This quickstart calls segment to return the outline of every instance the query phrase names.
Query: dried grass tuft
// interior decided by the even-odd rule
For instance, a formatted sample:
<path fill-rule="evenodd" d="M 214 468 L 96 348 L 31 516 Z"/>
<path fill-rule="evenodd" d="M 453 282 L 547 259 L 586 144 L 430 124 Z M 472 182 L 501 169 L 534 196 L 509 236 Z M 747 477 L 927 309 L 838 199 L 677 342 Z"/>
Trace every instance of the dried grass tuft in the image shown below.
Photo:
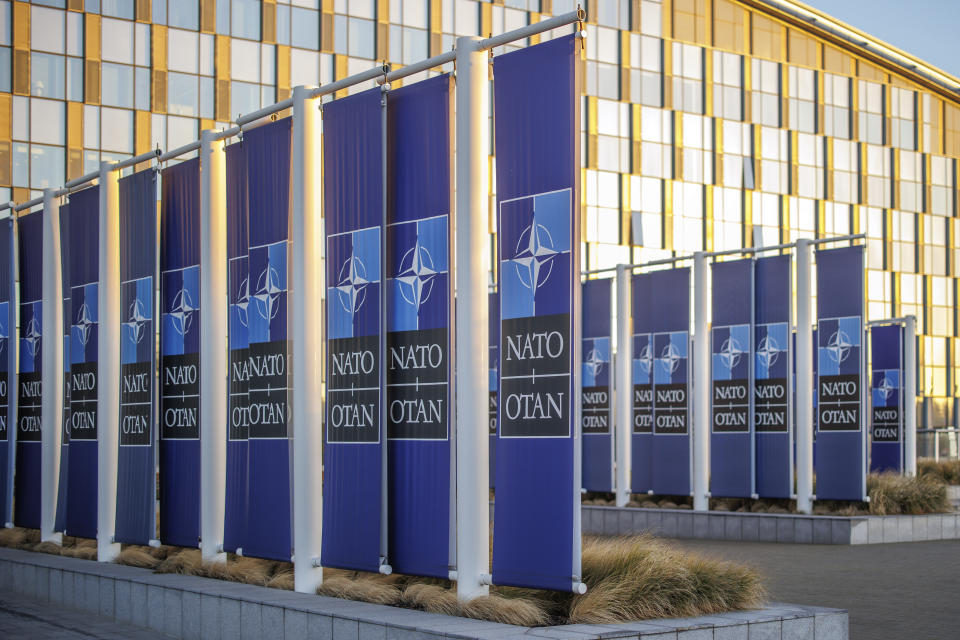
<path fill-rule="evenodd" d="M 470 618 L 523 626 L 542 626 L 550 623 L 550 617 L 536 602 L 519 598 L 509 598 L 492 592 L 490 595 L 478 597 L 461 606 L 461 615 Z"/>
<path fill-rule="evenodd" d="M 8 528 L 0 529 L 0 546 L 15 548 L 27 541 L 27 530 L 19 527 L 15 527 L 13 528 Z"/>
<path fill-rule="evenodd" d="M 421 583 L 413 583 L 405 588 L 401 593 L 400 604 L 409 608 L 422 610 L 434 613 L 450 615 L 459 615 L 460 607 L 454 590 L 436 585 Z"/>
<path fill-rule="evenodd" d="M 960 460 L 948 460 L 938 461 L 930 459 L 922 459 L 918 461 L 917 470 L 919 476 L 932 476 L 938 478 L 948 485 L 960 485 Z"/>
<path fill-rule="evenodd" d="M 870 512 L 874 515 L 921 514 L 947 512 L 951 510 L 946 491 L 946 486 L 941 478 L 933 474 L 921 475 L 914 477 L 903 476 L 892 473 L 870 474 L 867 479 Z"/>
<path fill-rule="evenodd" d="M 336 575 L 331 578 L 325 580 L 317 590 L 317 594 L 379 604 L 392 605 L 398 604 L 401 600 L 401 591 L 397 585 L 370 578 L 358 572 L 354 577 L 340 576 Z"/>
<path fill-rule="evenodd" d="M 96 560 L 97 556 L 97 545 L 96 540 L 84 538 L 74 538 L 64 537 L 61 555 L 81 559 L 92 560 Z"/>
<path fill-rule="evenodd" d="M 294 573 L 292 569 L 280 571 L 274 574 L 265 585 L 268 587 L 292 591 L 294 588 Z"/>
<path fill-rule="evenodd" d="M 176 553 L 170 555 L 159 563 L 154 570 L 157 573 L 169 573 L 191 575 L 197 575 L 202 566 L 201 555 L 199 550 L 195 549 L 184 549 Z"/>
<path fill-rule="evenodd" d="M 44 541 L 36 544 L 32 550 L 36 552 L 49 554 L 52 555 L 62 555 L 62 546 L 56 543 L 48 541 Z"/>
<path fill-rule="evenodd" d="M 151 553 L 149 547 L 131 545 L 124 548 L 118 556 L 116 560 L 117 563 L 136 567 L 152 569 L 156 568 L 158 564 L 162 561 Z"/>

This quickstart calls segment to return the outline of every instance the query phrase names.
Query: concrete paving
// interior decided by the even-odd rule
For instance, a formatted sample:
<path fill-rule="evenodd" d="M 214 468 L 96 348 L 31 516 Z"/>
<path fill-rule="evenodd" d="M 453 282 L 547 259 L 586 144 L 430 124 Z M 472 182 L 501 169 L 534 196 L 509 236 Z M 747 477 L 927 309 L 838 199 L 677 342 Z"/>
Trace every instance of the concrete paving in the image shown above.
<path fill-rule="evenodd" d="M 0 590 L 0 638 L 42 640 L 119 640 L 123 639 L 136 640 L 153 640 L 167 637 L 156 632 L 116 622 L 107 618 L 44 602 L 5 590 Z"/>
<path fill-rule="evenodd" d="M 849 611 L 850 637 L 854 639 L 927 640 L 960 638 L 960 608 L 956 607 L 960 584 L 960 541 L 954 540 L 856 546 L 844 546 L 696 540 L 675 540 L 674 544 L 713 556 L 753 566 L 766 576 L 771 601 L 842 608 Z"/>

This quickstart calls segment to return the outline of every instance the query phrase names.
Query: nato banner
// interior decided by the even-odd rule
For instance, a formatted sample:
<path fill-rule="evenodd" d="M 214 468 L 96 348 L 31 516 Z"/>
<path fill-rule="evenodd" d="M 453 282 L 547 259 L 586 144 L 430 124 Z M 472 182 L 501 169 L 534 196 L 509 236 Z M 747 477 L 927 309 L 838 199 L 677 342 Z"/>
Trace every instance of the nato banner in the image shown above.
<path fill-rule="evenodd" d="M 42 330 L 43 220 L 41 211 L 18 218 L 20 302 L 19 377 L 15 467 L 14 525 L 22 527 L 39 528 L 41 515 L 41 440 L 42 396 Z"/>
<path fill-rule="evenodd" d="M 864 328 L 864 246 L 856 246 L 817 251 L 817 306 L 818 328 L 817 343 L 818 377 L 817 436 L 815 470 L 817 482 L 816 491 L 818 499 L 862 500 L 866 494 L 864 394 L 863 384 L 865 353 L 863 348 Z"/>
<path fill-rule="evenodd" d="M 235 552 L 244 545 L 247 527 L 249 494 L 248 487 L 249 388 L 250 376 L 249 339 L 250 288 L 248 262 L 248 207 L 246 147 L 241 142 L 226 146 L 226 197 L 229 305 L 228 334 L 228 364 L 229 374 L 228 425 L 226 449 L 226 474 L 224 551 Z"/>
<path fill-rule="evenodd" d="M 870 472 L 899 471 L 903 469 L 903 410 L 904 402 L 902 386 L 903 374 L 903 348 L 904 330 L 901 324 L 873 326 L 870 331 L 871 337 L 871 441 Z"/>
<path fill-rule="evenodd" d="M 611 312 L 612 278 L 598 279 L 582 282 L 581 398 L 582 468 L 582 487 L 587 491 L 608 492 L 613 491 L 613 460 L 611 362 Z"/>
<path fill-rule="evenodd" d="M 388 171 L 386 252 L 387 410 L 389 518 L 389 557 L 392 568 L 400 573 L 447 578 L 451 567 L 456 566 L 455 551 L 450 545 L 453 517 L 451 426 L 453 422 L 450 387 L 452 372 L 452 281 L 450 274 L 452 231 L 449 218 L 452 187 L 451 152 L 451 117 L 452 78 L 446 74 L 387 93 L 387 145 Z"/>
<path fill-rule="evenodd" d="M 117 506 L 114 537 L 117 542 L 143 545 L 156 538 L 156 471 L 154 442 L 156 430 L 155 392 L 156 388 L 155 353 L 156 324 L 154 318 L 157 246 L 156 193 L 156 171 L 149 169 L 121 179 L 119 183 L 120 285 L 120 390 L 117 492 Z M 104 381 L 106 385 L 116 381 Z"/>
<path fill-rule="evenodd" d="M 326 380 L 327 389 L 325 439 L 322 558 L 323 566 L 377 572 L 387 553 L 384 490 L 386 454 L 383 435 L 385 420 L 384 329 L 384 245 L 385 201 L 384 168 L 385 118 L 380 88 L 330 102 L 323 107 L 324 198 L 326 245 L 326 311 L 327 345 Z"/>
<path fill-rule="evenodd" d="M 248 406 L 248 506 L 246 539 L 243 544 L 244 555 L 289 561 L 292 547 L 292 519 L 290 475 L 289 342 L 287 337 L 288 317 L 288 281 L 291 132 L 291 118 L 285 118 L 246 132 L 244 140 L 247 156 L 248 222 L 249 247 L 248 270 L 252 291 L 250 304 L 247 309 L 249 354 Z"/>
<path fill-rule="evenodd" d="M 64 532 L 67 526 L 67 506 L 69 495 L 70 402 L 70 369 L 71 317 L 70 254 L 69 203 L 62 203 L 59 210 L 61 273 L 62 308 L 61 321 L 62 328 L 61 335 L 63 348 L 62 357 L 63 377 L 60 458 L 59 465 L 57 499 L 53 531 Z"/>
<path fill-rule="evenodd" d="M 194 158 L 165 169 L 162 174 L 160 284 L 161 325 L 160 330 L 160 411 L 159 457 L 160 539 L 164 544 L 192 547 L 199 545 L 200 489 L 199 379 L 200 299 L 199 246 L 200 175 L 199 159 Z"/>
<path fill-rule="evenodd" d="M 499 352 L 500 329 L 499 314 L 499 296 L 497 292 L 489 293 L 488 320 L 489 350 L 489 379 L 488 383 L 489 395 L 488 413 L 489 419 L 489 488 L 495 488 L 496 450 L 497 430 Z"/>
<path fill-rule="evenodd" d="M 98 349 L 99 214 L 100 200 L 99 187 L 91 187 L 71 195 L 68 221 L 69 235 L 61 237 L 61 244 L 69 244 L 69 276 L 70 306 L 64 305 L 64 315 L 70 325 L 69 351 L 64 350 L 64 361 L 70 361 L 69 389 L 70 423 L 69 434 L 69 456 L 66 531 L 67 535 L 92 538 L 97 535 L 97 487 L 98 445 L 97 441 Z M 63 277 L 63 287 L 66 292 L 68 279 Z"/>
<path fill-rule="evenodd" d="M 570 591 L 580 581 L 580 475 L 579 400 L 580 292 L 579 165 L 580 43 L 571 35 L 494 58 L 495 130 L 500 301 L 500 382 L 492 575 L 494 584 Z"/>
<path fill-rule="evenodd" d="M 690 311 L 690 269 L 683 268 L 660 271 L 634 276 L 633 300 L 634 320 L 634 421 L 633 465 L 635 472 L 649 470 L 649 491 L 658 495 L 690 495 L 690 474 L 689 341 Z M 641 448 L 644 440 L 650 444 L 647 449 Z M 638 442 L 638 432 L 647 436 Z"/>
<path fill-rule="evenodd" d="M 792 380 L 791 322 L 791 257 L 787 255 L 760 258 L 755 261 L 755 295 L 754 299 L 755 323 L 753 343 L 754 347 L 753 420 L 754 424 L 756 493 L 763 498 L 790 498 L 793 492 L 793 463 L 791 417 Z"/>
<path fill-rule="evenodd" d="M 710 475 L 711 496 L 750 498 L 754 492 L 754 450 L 752 413 L 753 363 L 751 348 L 753 341 L 754 267 L 752 258 L 716 263 L 712 264 L 712 327 L 710 336 L 712 361 Z"/>
<path fill-rule="evenodd" d="M 10 341 L 11 329 L 16 327 L 16 312 L 12 294 L 15 289 L 14 276 L 16 269 L 14 262 L 16 254 L 14 247 L 14 221 L 11 217 L 0 222 L 0 524 L 11 522 L 12 492 L 12 433 L 8 426 L 13 424 L 16 414 L 16 403 L 12 402 L 11 391 L 16 385 L 15 365 L 16 361 L 16 354 Z"/>

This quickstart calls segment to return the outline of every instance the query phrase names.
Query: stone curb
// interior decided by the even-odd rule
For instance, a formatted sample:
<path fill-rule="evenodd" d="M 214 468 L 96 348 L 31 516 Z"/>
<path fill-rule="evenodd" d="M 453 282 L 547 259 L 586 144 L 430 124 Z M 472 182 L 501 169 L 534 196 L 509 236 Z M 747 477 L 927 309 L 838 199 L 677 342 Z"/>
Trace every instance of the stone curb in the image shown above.
<path fill-rule="evenodd" d="M 848 613 L 843 610 L 774 603 L 758 610 L 732 612 L 697 618 L 663 619 L 631 623 L 596 625 L 582 624 L 531 628 L 462 618 L 184 575 L 156 574 L 150 570 L 19 550 L 0 548 L 0 587 L 47 602 L 67 606 L 161 632 L 174 638 L 239 639 L 268 637 L 286 640 L 430 640 L 446 638 L 493 640 L 551 638 L 559 640 L 588 640 L 602 638 L 656 638 L 662 640 L 749 640 L 760 638 L 807 640 L 848 640 Z"/>
<path fill-rule="evenodd" d="M 727 512 L 696 512 L 684 509 L 665 509 L 582 505 L 582 528 L 584 533 L 599 535 L 622 535 L 648 533 L 662 537 L 784 543 L 849 545 L 960 539 L 960 513 L 936 514 L 912 516 L 808 516 L 804 515 Z"/>

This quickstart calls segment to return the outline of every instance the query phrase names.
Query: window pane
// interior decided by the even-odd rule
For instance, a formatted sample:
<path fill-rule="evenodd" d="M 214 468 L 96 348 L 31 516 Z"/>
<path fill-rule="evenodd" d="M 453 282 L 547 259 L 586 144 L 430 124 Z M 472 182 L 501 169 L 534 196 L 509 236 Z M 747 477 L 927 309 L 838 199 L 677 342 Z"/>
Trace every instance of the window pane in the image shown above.
<path fill-rule="evenodd" d="M 0 92 L 11 92 L 11 51 L 9 47 L 0 47 Z"/>
<path fill-rule="evenodd" d="M 177 115 L 198 116 L 198 84 L 196 76 L 176 73 L 168 73 L 168 113 Z"/>
<path fill-rule="evenodd" d="M 133 128 L 134 112 L 129 110 L 103 107 L 101 111 L 101 126 L 102 136 L 101 145 L 103 150 L 121 153 L 133 153 Z"/>
<path fill-rule="evenodd" d="M 259 85 L 235 81 L 231 83 L 231 115 L 250 113 L 260 108 L 260 92 Z"/>
<path fill-rule="evenodd" d="M 65 95 L 65 81 L 64 58 L 58 55 L 34 53 L 31 60 L 31 73 L 32 77 L 31 88 L 31 94 L 37 96 L 64 99 Z"/>
<path fill-rule="evenodd" d="M 241 40 L 231 40 L 231 73 L 232 79 L 253 82 L 260 82 L 260 50 L 258 43 Z"/>
<path fill-rule="evenodd" d="M 319 61 L 318 54 L 315 52 L 296 49 L 291 49 L 290 81 L 291 86 L 306 85 L 314 86 L 318 84 L 319 80 Z"/>
<path fill-rule="evenodd" d="M 152 21 L 156 24 L 167 24 L 167 0 L 153 0 Z"/>
<path fill-rule="evenodd" d="M 205 77 L 200 77 L 199 114 L 201 118 L 214 118 L 214 82 L 213 78 Z"/>
<path fill-rule="evenodd" d="M 168 0 L 170 9 L 169 14 L 169 26 L 174 27 L 178 27 L 186 29 L 197 30 L 199 15 L 198 0 Z"/>
<path fill-rule="evenodd" d="M 198 34 L 193 32 L 172 29 L 168 30 L 168 67 L 170 71 L 176 71 L 188 73 L 198 73 Z"/>
<path fill-rule="evenodd" d="M 135 71 L 135 104 L 137 109 L 151 111 L 151 102 L 150 98 L 151 84 L 150 70 L 145 68 L 137 68 Z"/>
<path fill-rule="evenodd" d="M 357 57 L 373 59 L 374 55 L 374 22 L 367 20 L 351 18 L 349 24 L 349 55 Z"/>
<path fill-rule="evenodd" d="M 65 53 L 64 30 L 64 12 L 58 10 L 41 7 L 33 6 L 30 17 L 30 44 L 32 49 L 57 53 Z"/>
<path fill-rule="evenodd" d="M 67 26 L 66 31 L 67 43 L 66 52 L 70 55 L 83 56 L 83 17 L 81 13 L 73 12 L 67 12 Z"/>
<path fill-rule="evenodd" d="M 133 68 L 129 66 L 103 63 L 101 75 L 102 79 L 101 98 L 102 104 L 129 108 L 133 108 Z"/>
<path fill-rule="evenodd" d="M 55 147 L 40 145 L 31 145 L 31 172 L 30 187 L 34 189 L 54 188 L 61 186 L 64 182 L 64 149 L 60 147 Z"/>
<path fill-rule="evenodd" d="M 134 17 L 134 5 L 133 0 L 102 0 L 102 14 L 106 16 L 112 16 L 132 20 Z"/>
<path fill-rule="evenodd" d="M 140 23 L 135 24 L 135 39 L 136 43 L 135 54 L 135 63 L 139 66 L 149 66 L 151 59 L 151 39 L 149 25 Z"/>
<path fill-rule="evenodd" d="M 65 131 L 64 127 L 65 109 L 65 103 L 59 101 L 34 99 L 31 102 L 31 141 L 49 144 L 65 145 Z"/>
<path fill-rule="evenodd" d="M 0 45 L 11 45 L 11 2 L 7 1 L 0 2 Z"/>
<path fill-rule="evenodd" d="M 94 149 L 100 148 L 99 123 L 99 107 L 88 105 L 84 105 L 84 114 L 83 135 L 84 147 Z"/>
<path fill-rule="evenodd" d="M 260 2 L 257 0 L 233 0 L 231 13 L 232 23 L 232 35 L 238 37 L 256 40 L 260 40 Z"/>
<path fill-rule="evenodd" d="M 193 118 L 172 116 L 168 116 L 167 121 L 167 148 L 175 148 L 189 143 L 194 141 L 199 137 L 198 124 L 199 121 Z"/>
<path fill-rule="evenodd" d="M 13 155 L 12 180 L 13 186 L 25 187 L 29 187 L 29 145 L 25 143 L 15 143 L 13 146 Z"/>
<path fill-rule="evenodd" d="M 101 29 L 101 51 L 104 60 L 111 62 L 122 62 L 128 64 L 133 64 L 134 49 L 133 42 L 133 23 L 125 20 L 113 20 L 104 17 Z"/>

